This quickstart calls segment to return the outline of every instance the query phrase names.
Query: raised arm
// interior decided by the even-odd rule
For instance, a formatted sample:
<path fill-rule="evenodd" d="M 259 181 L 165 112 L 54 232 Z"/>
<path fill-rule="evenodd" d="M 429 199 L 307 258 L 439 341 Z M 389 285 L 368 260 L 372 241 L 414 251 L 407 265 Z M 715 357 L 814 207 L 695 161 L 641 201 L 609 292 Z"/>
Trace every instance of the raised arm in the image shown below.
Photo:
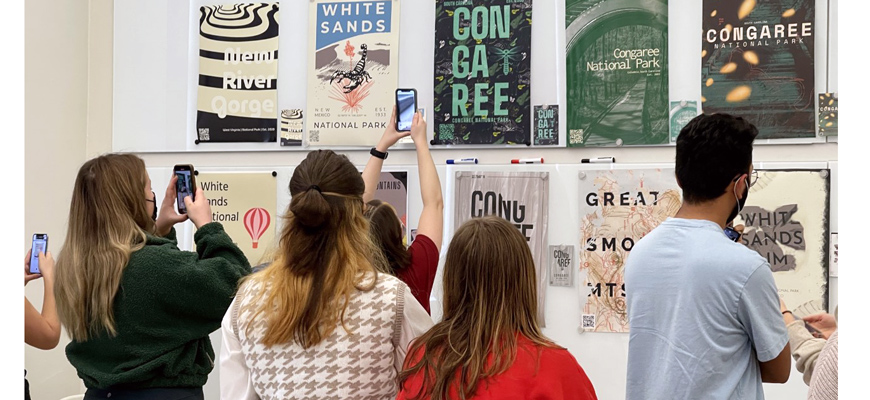
<path fill-rule="evenodd" d="M 365 190 L 363 196 L 364 204 L 374 199 L 384 160 L 371 155 L 362 175 L 365 185 Z M 391 118 L 384 133 L 375 148 L 378 151 L 386 153 L 388 149 L 400 139 L 408 136 L 411 132 L 398 132 L 396 129 L 396 108 L 394 106 Z"/>
<path fill-rule="evenodd" d="M 426 236 L 431 239 L 440 252 L 442 242 L 443 224 L 443 200 L 440 180 L 429 149 L 429 143 L 426 136 L 426 123 L 419 111 L 414 116 L 411 132 L 411 136 L 416 146 L 419 175 L 423 208 L 417 229 L 417 234 Z"/>
<path fill-rule="evenodd" d="M 41 314 L 25 297 L 25 343 L 43 350 L 53 349 L 58 344 L 61 331 L 61 324 L 57 314 L 54 290 L 54 261 L 49 251 L 48 255 L 40 252 L 39 259 L 40 270 L 44 279 L 44 298 Z M 25 263 L 25 276 L 29 271 L 30 253 L 28 253 Z"/>

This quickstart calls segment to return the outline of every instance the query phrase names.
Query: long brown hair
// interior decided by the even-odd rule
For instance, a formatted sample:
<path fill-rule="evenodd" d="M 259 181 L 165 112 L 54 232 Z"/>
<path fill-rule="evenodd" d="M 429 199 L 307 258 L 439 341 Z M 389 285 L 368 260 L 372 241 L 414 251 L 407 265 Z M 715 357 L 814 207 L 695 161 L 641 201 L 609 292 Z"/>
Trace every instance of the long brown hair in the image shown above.
<path fill-rule="evenodd" d="M 364 183 L 358 171 L 346 157 L 327 150 L 311 151 L 295 170 L 289 185 L 292 198 L 280 236 L 276 259 L 260 273 L 249 276 L 250 281 L 262 284 L 265 289 L 255 293 L 255 300 L 247 304 L 253 312 L 252 320 L 260 317 L 265 318 L 266 330 L 262 343 L 267 346 L 293 341 L 304 348 L 313 347 L 332 334 L 340 322 L 347 332 L 351 332 L 344 323 L 344 314 L 351 295 L 357 290 L 368 291 L 376 285 L 377 271 L 382 268 L 382 259 L 369 235 L 369 224 L 363 213 L 363 201 Z M 248 324 L 248 333 L 255 324 Z M 375 276 L 374 281 L 365 277 Z"/>
<path fill-rule="evenodd" d="M 87 161 L 78 172 L 71 200 L 67 235 L 57 261 L 57 280 L 55 288 L 59 318 L 73 340 L 82 341 L 104 332 L 113 335 L 117 334 L 114 323 L 113 301 L 118 291 L 123 271 L 132 253 L 144 246 L 147 232 L 154 231 L 154 222 L 147 210 L 147 199 L 145 192 L 148 178 L 144 163 L 139 157 L 129 154 L 107 154 Z"/>
<path fill-rule="evenodd" d="M 411 262 L 411 258 L 410 254 L 403 244 L 403 235 L 402 224 L 392 206 L 380 200 L 375 199 L 368 202 L 365 214 L 370 222 L 370 232 L 375 242 L 379 247 L 388 264 L 390 273 L 396 275 L 398 270 L 407 267 Z"/>
<path fill-rule="evenodd" d="M 408 351 L 404 370 L 399 376 L 401 386 L 411 376 L 420 373 L 423 377 L 422 391 L 415 396 L 438 400 L 450 398 L 452 389 L 463 399 L 473 396 L 480 381 L 506 371 L 515 361 L 517 350 L 517 335 L 522 335 L 537 345 L 555 347 L 554 343 L 543 335 L 538 324 L 535 270 L 534 262 L 526 240 L 512 224 L 494 215 L 467 221 L 455 232 L 447 252 L 443 280 L 444 299 L 443 320 L 415 340 Z M 422 357 L 415 363 L 411 360 L 420 357 L 422 351 Z"/>

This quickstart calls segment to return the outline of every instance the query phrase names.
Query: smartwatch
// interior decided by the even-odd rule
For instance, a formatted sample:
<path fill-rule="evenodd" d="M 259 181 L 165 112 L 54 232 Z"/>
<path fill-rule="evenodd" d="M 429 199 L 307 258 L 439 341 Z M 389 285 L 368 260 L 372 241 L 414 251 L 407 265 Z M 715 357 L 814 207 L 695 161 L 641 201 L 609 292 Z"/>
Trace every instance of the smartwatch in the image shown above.
<path fill-rule="evenodd" d="M 378 151 L 374 146 L 370 151 L 370 154 L 375 157 L 385 160 L 387 158 L 388 154 L 387 152 L 382 152 Z"/>

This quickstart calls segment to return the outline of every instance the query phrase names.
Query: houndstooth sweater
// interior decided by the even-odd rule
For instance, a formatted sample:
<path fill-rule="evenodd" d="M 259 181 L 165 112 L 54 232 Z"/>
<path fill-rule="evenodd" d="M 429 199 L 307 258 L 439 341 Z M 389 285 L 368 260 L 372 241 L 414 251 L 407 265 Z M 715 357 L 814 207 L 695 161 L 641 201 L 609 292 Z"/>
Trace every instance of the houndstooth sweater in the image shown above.
<path fill-rule="evenodd" d="M 345 315 L 345 322 L 354 334 L 349 334 L 339 325 L 331 335 L 314 347 L 306 349 L 292 342 L 267 348 L 261 342 L 265 332 L 264 319 L 251 320 L 253 312 L 247 307 L 254 298 L 252 294 L 264 289 L 254 280 L 242 287 L 224 319 L 220 372 L 222 399 L 387 399 L 395 398 L 397 391 L 396 378 L 410 341 L 433 325 L 430 317 L 413 297 L 405 284 L 396 278 L 385 274 L 379 274 L 377 283 L 371 291 L 353 293 Z"/>

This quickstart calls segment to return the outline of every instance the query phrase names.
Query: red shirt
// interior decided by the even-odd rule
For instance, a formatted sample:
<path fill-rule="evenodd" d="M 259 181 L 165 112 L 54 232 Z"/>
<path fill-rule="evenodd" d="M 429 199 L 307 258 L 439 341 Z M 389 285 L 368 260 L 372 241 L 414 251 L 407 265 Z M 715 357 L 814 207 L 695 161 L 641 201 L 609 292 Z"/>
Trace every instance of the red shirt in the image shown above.
<path fill-rule="evenodd" d="M 566 349 L 538 346 L 523 336 L 518 336 L 517 353 L 514 364 L 503 373 L 479 383 L 473 399 L 492 399 L 509 400 L 513 399 L 544 400 L 597 400 L 593 385 L 574 357 Z M 422 386 L 423 371 L 419 371 L 414 375 L 408 378 L 400 389 L 396 400 L 404 400 L 414 398 Z M 406 360 L 406 366 L 418 362 L 421 357 L 419 351 L 410 363 Z M 450 397 L 459 398 L 458 394 L 454 391 Z M 537 357 L 540 348 L 540 358 Z"/>
<path fill-rule="evenodd" d="M 397 272 L 397 277 L 407 284 L 414 296 L 427 312 L 431 314 L 429 300 L 439 261 L 439 252 L 434 242 L 426 236 L 418 234 L 408 249 L 411 259 L 410 265 L 399 269 Z"/>

